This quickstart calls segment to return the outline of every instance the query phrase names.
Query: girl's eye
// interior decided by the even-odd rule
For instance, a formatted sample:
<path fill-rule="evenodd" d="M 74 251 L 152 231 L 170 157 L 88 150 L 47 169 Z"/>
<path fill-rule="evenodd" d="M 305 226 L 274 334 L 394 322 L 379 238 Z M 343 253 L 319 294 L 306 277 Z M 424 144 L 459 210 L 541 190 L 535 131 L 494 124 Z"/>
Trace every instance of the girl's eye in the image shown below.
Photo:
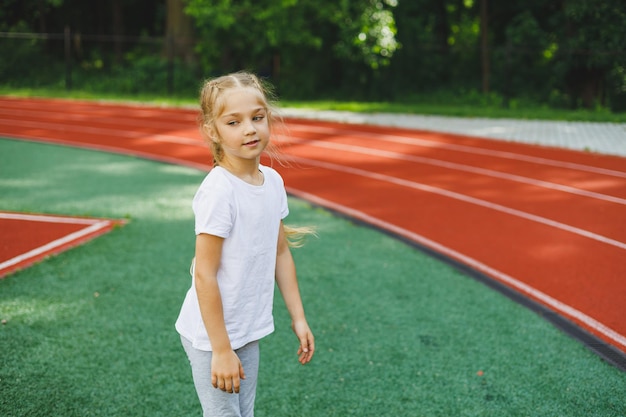
<path fill-rule="evenodd" d="M 254 121 L 258 121 L 263 120 L 265 116 L 263 115 L 258 115 L 253 118 Z"/>
<path fill-rule="evenodd" d="M 233 121 L 229 121 L 227 124 L 231 126 L 235 126 L 238 122 L 234 120 Z"/>

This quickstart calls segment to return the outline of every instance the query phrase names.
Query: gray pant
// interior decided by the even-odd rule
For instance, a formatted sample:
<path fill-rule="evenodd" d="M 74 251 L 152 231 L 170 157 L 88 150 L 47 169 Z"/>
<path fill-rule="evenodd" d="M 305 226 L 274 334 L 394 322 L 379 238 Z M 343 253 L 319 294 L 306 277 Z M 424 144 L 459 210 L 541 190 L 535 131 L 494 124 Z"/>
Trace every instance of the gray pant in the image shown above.
<path fill-rule="evenodd" d="M 203 411 L 203 417 L 253 417 L 260 355 L 258 341 L 252 342 L 235 351 L 243 366 L 246 378 L 241 380 L 240 390 L 238 394 L 224 392 L 212 386 L 211 381 L 211 364 L 212 352 L 195 349 L 190 341 L 181 336 L 182 343 L 191 365 L 194 383 Z"/>

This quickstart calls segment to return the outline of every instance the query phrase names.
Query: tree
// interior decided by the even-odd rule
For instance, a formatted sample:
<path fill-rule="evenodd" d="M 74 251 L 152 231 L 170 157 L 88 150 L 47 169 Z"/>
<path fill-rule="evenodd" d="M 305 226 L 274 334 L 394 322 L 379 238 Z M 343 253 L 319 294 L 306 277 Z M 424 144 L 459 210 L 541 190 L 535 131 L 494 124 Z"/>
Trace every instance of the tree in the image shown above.
<path fill-rule="evenodd" d="M 71 27 L 73 72 L 77 81 L 89 76 L 102 81 L 104 72 L 144 80 L 126 83 L 134 92 L 138 85 L 163 87 L 163 73 L 167 72 L 168 84 L 195 85 L 199 66 L 205 77 L 241 69 L 253 70 L 270 79 L 289 98 L 396 99 L 414 100 L 426 92 L 444 92 L 446 99 L 457 93 L 475 97 L 478 103 L 502 97 L 513 106 L 517 97 L 556 105 L 576 107 L 610 106 L 615 109 L 626 109 L 626 3 L 622 0 L 506 0 L 215 0 L 105 0 L 94 2 L 79 0 L 5 0 L 0 3 L 0 32 L 47 32 L 50 36 L 33 35 L 29 40 L 13 34 L 4 36 L 0 44 L 0 74 L 3 78 L 52 80 L 64 66 L 62 35 L 66 26 Z"/>
<path fill-rule="evenodd" d="M 396 3 L 392 0 L 327 1 L 305 0 L 240 0 L 189 0 L 186 11 L 195 20 L 199 35 L 198 47 L 203 65 L 207 72 L 225 72 L 240 69 L 251 69 L 278 80 L 288 75 L 291 84 L 296 86 L 299 92 L 313 92 L 348 85 L 359 78 L 343 76 L 350 66 L 358 66 L 362 73 L 371 72 L 387 64 L 397 47 L 393 14 L 388 11 Z"/>
<path fill-rule="evenodd" d="M 167 0 L 166 5 L 166 11 L 165 50 L 166 56 L 170 59 L 179 58 L 188 63 L 195 62 L 194 48 L 193 23 L 192 18 L 184 12 L 185 3 L 184 0 Z"/>
<path fill-rule="evenodd" d="M 623 47 L 626 43 L 626 6 L 622 0 L 562 0 L 562 6 L 559 35 L 561 40 L 558 51 L 558 57 L 564 77 L 565 89 L 575 100 L 579 100 L 585 107 L 590 108 L 597 104 L 606 104 L 605 92 L 611 93 L 625 83 L 625 78 L 615 80 L 616 85 L 610 85 L 610 73 L 626 68 L 626 52 Z"/>

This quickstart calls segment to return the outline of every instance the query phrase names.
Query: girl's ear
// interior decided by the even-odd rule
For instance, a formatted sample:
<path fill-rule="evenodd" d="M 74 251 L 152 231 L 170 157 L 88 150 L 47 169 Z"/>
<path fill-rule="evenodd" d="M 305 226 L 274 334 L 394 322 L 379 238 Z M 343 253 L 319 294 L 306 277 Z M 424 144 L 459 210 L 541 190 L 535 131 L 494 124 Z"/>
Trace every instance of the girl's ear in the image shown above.
<path fill-rule="evenodd" d="M 211 141 L 217 143 L 219 138 L 214 129 L 209 125 L 204 123 L 203 128 L 204 132 Z"/>

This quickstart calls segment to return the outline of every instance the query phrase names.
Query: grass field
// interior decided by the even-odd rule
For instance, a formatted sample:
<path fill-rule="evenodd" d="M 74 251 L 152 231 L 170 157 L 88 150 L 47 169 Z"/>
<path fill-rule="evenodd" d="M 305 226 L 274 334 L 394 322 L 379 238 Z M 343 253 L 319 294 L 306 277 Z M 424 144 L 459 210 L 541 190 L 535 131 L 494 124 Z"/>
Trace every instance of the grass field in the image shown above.
<path fill-rule="evenodd" d="M 289 319 L 279 297 L 275 305 L 277 331 L 261 342 L 261 367 L 256 412 L 258 417 L 335 416 L 543 416 L 617 417 L 626 415 L 626 374 L 609 365 L 533 313 L 450 267 L 387 235 L 334 216 L 297 199 L 290 199 L 289 223 L 315 225 L 320 236 L 294 252 L 309 321 L 316 335 L 317 353 L 312 363 L 302 368 L 296 361 L 296 340 L 289 328 Z M 20 141 L 0 140 L 0 209 L 129 219 L 129 224 L 95 240 L 0 280 L 0 335 L 0 415 L 4 417 L 31 416 L 192 416 L 201 415 L 187 362 L 173 325 L 189 283 L 188 265 L 193 252 L 193 217 L 189 203 L 204 174 L 197 170 L 104 153 Z"/>

